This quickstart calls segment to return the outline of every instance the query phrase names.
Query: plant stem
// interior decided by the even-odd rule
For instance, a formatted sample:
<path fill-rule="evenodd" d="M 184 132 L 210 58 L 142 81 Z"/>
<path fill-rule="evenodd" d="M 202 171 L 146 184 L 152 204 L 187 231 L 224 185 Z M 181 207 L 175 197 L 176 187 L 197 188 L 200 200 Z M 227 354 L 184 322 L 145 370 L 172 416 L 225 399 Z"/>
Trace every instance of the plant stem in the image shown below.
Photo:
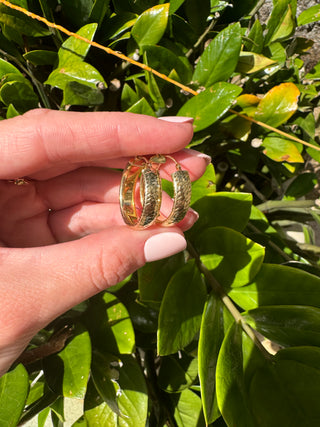
<path fill-rule="evenodd" d="M 216 22 L 213 18 L 209 25 L 206 29 L 201 35 L 198 39 L 197 41 L 191 49 L 187 52 L 185 56 L 188 58 L 190 57 L 193 52 L 202 42 L 206 36 L 212 29 L 214 26 Z"/>
<path fill-rule="evenodd" d="M 233 302 L 228 296 L 225 292 L 223 288 L 220 284 L 215 278 L 212 274 L 201 261 L 200 257 L 193 245 L 188 241 L 188 250 L 191 256 L 195 259 L 197 266 L 200 271 L 204 276 L 207 282 L 211 287 L 213 291 L 221 300 L 230 313 L 233 317 L 236 323 L 240 324 L 243 330 L 252 341 L 266 358 L 271 360 L 272 356 L 266 349 L 263 345 L 260 340 L 257 336 L 255 330 L 248 325 L 243 318 L 243 317 Z"/>

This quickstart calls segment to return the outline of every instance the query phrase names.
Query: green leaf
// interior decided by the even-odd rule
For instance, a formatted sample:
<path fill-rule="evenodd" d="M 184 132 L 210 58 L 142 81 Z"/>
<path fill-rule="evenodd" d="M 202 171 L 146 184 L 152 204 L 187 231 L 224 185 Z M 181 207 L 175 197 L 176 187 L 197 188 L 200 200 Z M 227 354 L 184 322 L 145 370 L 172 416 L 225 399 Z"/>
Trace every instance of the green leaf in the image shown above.
<path fill-rule="evenodd" d="M 312 191 L 317 183 L 317 178 L 315 174 L 307 172 L 300 175 L 299 175 L 291 182 L 286 191 L 286 197 L 297 199 L 304 196 L 311 191 Z"/>
<path fill-rule="evenodd" d="M 213 195 L 216 191 L 216 183 L 215 172 L 212 164 L 207 166 L 205 173 L 204 173 L 201 178 L 192 183 L 192 192 L 191 203 L 192 205 L 197 201 L 203 197 Z"/>
<path fill-rule="evenodd" d="M 23 35 L 35 37 L 42 37 L 46 36 L 51 35 L 50 30 L 31 18 L 19 12 L 10 9 L 3 5 L 0 5 L 0 24 L 4 25 L 17 32 L 18 34 Z"/>
<path fill-rule="evenodd" d="M 19 419 L 24 407 L 28 392 L 29 386 L 28 373 L 21 363 L 16 368 L 3 375 L 0 379 L 0 423 L 2 427 L 15 427 L 18 423 Z"/>
<path fill-rule="evenodd" d="M 34 50 L 28 52 L 23 55 L 24 59 L 25 59 L 31 63 L 36 66 L 41 65 L 54 65 L 58 58 L 57 52 L 45 50 Z"/>
<path fill-rule="evenodd" d="M 181 108 L 178 113 L 178 116 L 194 117 L 194 131 L 196 132 L 206 128 L 211 125 L 224 115 L 229 109 L 238 95 L 241 93 L 242 89 L 235 85 L 223 82 L 219 82 L 202 92 L 188 100 Z"/>
<path fill-rule="evenodd" d="M 156 116 L 155 113 L 145 98 L 143 97 L 137 102 L 128 109 L 125 111 L 137 114 L 141 114 L 153 116 L 155 117 Z"/>
<path fill-rule="evenodd" d="M 69 82 L 74 82 L 96 88 L 96 86 L 101 84 L 106 88 L 105 84 L 106 85 L 102 76 L 93 66 L 84 62 L 78 61 L 73 64 L 69 63 L 66 65 L 58 69 L 55 69 L 49 76 L 45 83 L 58 88 L 64 90 Z"/>
<path fill-rule="evenodd" d="M 0 92 L 0 98 L 3 103 L 8 106 L 11 104 L 21 113 L 26 112 L 26 111 L 37 107 L 39 101 L 37 96 L 34 92 L 30 84 L 18 81 L 11 81 L 6 83 L 1 87 Z"/>
<path fill-rule="evenodd" d="M 159 307 L 168 284 L 171 278 L 176 271 L 186 264 L 185 263 L 183 252 L 175 255 L 158 261 L 147 263 L 143 267 L 138 270 L 138 275 L 139 297 L 140 301 L 144 303 L 152 303 L 154 306 Z"/>
<path fill-rule="evenodd" d="M 101 427 L 99 426 L 112 427 L 116 426 L 123 427 L 145 427 L 148 407 L 147 389 L 142 371 L 135 358 L 123 355 L 120 362 L 112 365 L 113 369 L 118 372 L 118 379 L 113 381 L 113 385 L 116 392 L 117 402 L 121 416 L 121 418 L 113 411 L 96 391 L 92 383 L 89 383 L 88 391 L 86 395 L 84 404 L 85 414 L 85 418 L 90 427 Z"/>
<path fill-rule="evenodd" d="M 219 192 L 209 196 L 203 197 L 192 205 L 192 208 L 198 212 L 199 218 L 187 235 L 192 239 L 196 238 L 201 231 L 205 230 L 209 227 L 224 226 L 241 232 L 246 226 L 250 216 L 252 201 L 252 195 L 248 193 L 237 193 Z"/>
<path fill-rule="evenodd" d="M 256 425 L 249 410 L 246 395 L 244 380 L 242 346 L 242 330 L 239 324 L 234 323 L 230 328 L 224 340 L 218 357 L 216 377 L 216 387 L 218 406 L 228 426 L 233 427 L 255 427 Z"/>
<path fill-rule="evenodd" d="M 106 292 L 102 295 L 99 295 L 91 299 L 89 308 L 86 313 L 85 321 L 90 332 L 90 335 L 96 347 L 102 351 L 115 354 L 130 354 L 134 351 L 135 343 L 135 337 L 133 327 L 126 307 L 121 303 L 115 295 Z"/>
<path fill-rule="evenodd" d="M 184 7 L 189 23 L 194 33 L 199 36 L 204 32 L 207 24 L 207 20 L 210 13 L 210 0 L 203 0 L 200 2 L 197 0 L 185 0 Z"/>
<path fill-rule="evenodd" d="M 210 43 L 201 56 L 195 68 L 194 74 L 192 79 L 194 83 L 200 86 L 208 87 L 219 81 L 224 81 L 228 79 L 235 70 L 240 52 L 241 44 L 240 23 L 236 23 L 230 25 L 219 33 Z"/>
<path fill-rule="evenodd" d="M 63 350 L 59 352 L 57 356 L 62 360 L 64 369 L 62 389 L 64 397 L 79 398 L 84 398 L 90 371 L 91 357 L 91 344 L 88 331 L 82 325 L 78 325 L 75 329 L 75 335 L 67 344 Z"/>
<path fill-rule="evenodd" d="M 205 306 L 202 318 L 198 350 L 199 366 L 199 375 L 204 416 L 207 424 L 214 422 L 218 418 L 219 414 L 216 398 L 216 380 L 215 380 L 218 355 L 224 336 L 224 329 L 223 306 L 221 300 L 217 298 L 213 292 L 211 292 Z"/>
<path fill-rule="evenodd" d="M 59 68 L 68 64 L 72 64 L 73 65 L 79 61 L 83 61 L 85 58 L 91 46 L 87 42 L 78 39 L 72 36 L 70 36 L 62 45 L 58 52 L 59 60 Z M 96 23 L 84 25 L 76 34 L 77 34 L 91 41 L 93 40 L 97 27 Z"/>
<path fill-rule="evenodd" d="M 309 360 L 317 358 L 319 364 L 319 354 L 308 348 L 300 348 L 302 349 L 293 350 L 290 354 L 289 350 L 280 350 L 275 357 L 275 363 L 266 365 L 257 370 L 251 382 L 249 393 L 250 405 L 256 420 L 256 425 L 263 427 L 268 427 L 271 425 L 277 427 L 282 427 L 286 425 L 299 426 L 314 426 L 319 424 L 320 420 L 320 408 L 318 402 L 318 397 L 320 390 L 320 374 L 319 367 L 310 366 L 301 359 L 302 351 Z M 294 360 L 294 352 L 297 351 L 298 361 Z"/>
<path fill-rule="evenodd" d="M 247 313 L 243 315 L 245 319 L 253 328 L 257 330 L 263 335 L 273 341 L 285 346 L 296 346 L 301 345 L 320 346 L 320 309 L 313 307 L 294 305 L 296 306 L 267 306 L 248 311 Z"/>
<path fill-rule="evenodd" d="M 19 115 L 20 114 L 11 103 L 8 107 L 6 117 L 7 119 L 15 117 Z"/>
<path fill-rule="evenodd" d="M 73 0 L 61 0 L 62 12 L 67 18 L 69 22 L 77 28 L 87 23 L 89 17 L 94 4 L 94 0 L 77 0 L 76 8 Z"/>
<path fill-rule="evenodd" d="M 95 88 L 79 83 L 76 81 L 69 81 L 65 87 L 63 99 L 62 106 L 69 105 L 85 105 L 89 106 L 98 105 L 102 104 L 104 101 L 104 97 L 100 89 L 96 87 Z"/>
<path fill-rule="evenodd" d="M 191 342 L 200 327 L 201 320 L 201 316 L 206 297 L 206 287 L 202 277 L 199 271 L 196 267 L 194 261 L 189 261 L 186 265 L 178 270 L 171 279 L 166 289 L 162 302 L 159 315 L 158 334 L 158 354 L 162 355 L 166 355 L 174 353 L 182 349 Z M 183 300 L 183 305 L 180 304 Z"/>
<path fill-rule="evenodd" d="M 320 20 L 320 4 L 316 5 L 314 5 L 305 10 L 298 16 L 297 21 L 297 26 L 306 25 Z"/>
<path fill-rule="evenodd" d="M 6 74 L 13 73 L 17 74 L 22 75 L 20 71 L 10 63 L 5 60 L 1 58 L 0 59 L 0 79 L 2 79 Z"/>
<path fill-rule="evenodd" d="M 178 427 L 205 427 L 205 423 L 203 417 L 201 409 L 201 399 L 197 394 L 190 390 L 186 389 L 180 394 L 179 399 L 174 412 L 174 417 Z"/>
<path fill-rule="evenodd" d="M 264 258 L 264 248 L 236 231 L 225 227 L 215 227 L 206 229 L 194 242 L 201 256 L 201 260 L 222 286 L 226 289 L 233 287 L 241 287 L 251 282 L 260 269 Z"/>
<path fill-rule="evenodd" d="M 144 53 L 147 57 L 148 65 L 152 68 L 163 74 L 169 75 L 174 69 L 178 75 L 180 81 L 187 83 L 191 80 L 192 67 L 191 69 L 189 62 L 183 61 L 183 56 L 180 57 L 171 50 L 162 46 L 158 46 L 154 45 L 153 46 L 146 45 L 144 48 Z M 159 86 L 161 83 L 163 87 L 164 82 L 159 81 Z"/>
<path fill-rule="evenodd" d="M 181 351 L 180 355 L 176 354 L 168 356 L 163 356 L 161 359 L 161 363 L 158 376 L 158 384 L 160 388 L 167 392 L 172 393 L 180 392 L 187 388 L 189 388 L 197 378 L 198 370 L 198 362 L 197 358 L 192 357 Z"/>
<path fill-rule="evenodd" d="M 103 354 L 96 351 L 93 354 L 92 368 L 91 372 L 92 378 L 94 385 L 100 396 L 108 405 L 111 410 L 117 415 L 121 415 L 118 405 L 116 397 L 116 390 L 114 384 L 118 382 L 119 376 L 119 372 L 115 367 L 122 363 L 120 359 L 110 354 L 106 353 Z"/>
<path fill-rule="evenodd" d="M 246 50 L 257 53 L 261 53 L 263 49 L 264 41 L 263 32 L 263 28 L 259 20 L 255 19 L 254 23 L 249 33 L 247 38 L 244 42 L 246 49 Z"/>
<path fill-rule="evenodd" d="M 294 0 L 273 0 L 273 9 L 270 17 L 267 23 L 267 34 L 265 38 L 265 45 L 278 40 L 283 40 L 289 37 L 293 32 L 295 28 L 295 11 L 293 14 L 292 5 L 297 2 Z"/>
<path fill-rule="evenodd" d="M 157 5 L 143 12 L 139 17 L 135 23 L 132 29 L 131 33 L 133 37 L 138 44 L 140 48 L 146 45 L 153 45 L 158 43 L 162 37 L 166 29 L 168 20 L 170 3 L 164 3 L 166 4 Z"/>
<path fill-rule="evenodd" d="M 286 122 L 294 113 L 298 107 L 298 99 L 300 92 L 296 85 L 290 82 L 288 83 L 283 83 L 270 89 L 268 92 L 260 102 L 255 113 L 254 118 L 271 126 L 276 127 Z"/>
<path fill-rule="evenodd" d="M 170 7 L 169 11 L 171 15 L 172 14 L 186 1 L 184 0 L 171 0 L 170 3 Z"/>
<path fill-rule="evenodd" d="M 270 136 L 263 139 L 263 154 L 264 154 L 271 159 L 277 162 L 300 163 L 304 163 L 304 160 L 297 147 L 297 144 L 287 139 L 279 137 L 274 136 Z"/>
<path fill-rule="evenodd" d="M 228 295 L 240 306 L 244 309 L 249 310 L 259 306 L 270 305 L 303 305 L 320 307 L 320 278 L 307 272 L 290 267 L 280 265 L 268 264 L 263 264 L 259 272 L 252 283 L 242 288 L 233 288 Z"/>
<path fill-rule="evenodd" d="M 98 23 L 99 27 L 101 25 L 109 9 L 109 4 L 110 0 L 95 0 L 91 10 L 90 12 L 89 21 Z"/>
<path fill-rule="evenodd" d="M 251 74 L 262 70 L 265 68 L 275 64 L 275 61 L 264 56 L 253 52 L 242 51 L 240 54 L 236 69 L 239 72 L 243 74 Z"/>
<path fill-rule="evenodd" d="M 137 93 L 126 83 L 125 83 L 122 90 L 121 97 L 121 105 L 122 111 L 124 111 L 128 109 L 132 106 L 139 101 L 139 97 Z"/>

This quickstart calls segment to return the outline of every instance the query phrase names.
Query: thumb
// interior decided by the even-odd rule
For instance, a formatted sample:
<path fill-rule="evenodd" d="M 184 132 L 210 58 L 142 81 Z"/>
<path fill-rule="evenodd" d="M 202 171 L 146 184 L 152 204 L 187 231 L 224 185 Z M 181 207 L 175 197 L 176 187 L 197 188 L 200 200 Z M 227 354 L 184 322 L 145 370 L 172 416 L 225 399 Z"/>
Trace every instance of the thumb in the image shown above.
<path fill-rule="evenodd" d="M 0 279 L 0 372 L 1 370 L 1 350 L 6 349 L 6 354 L 11 354 L 11 364 L 24 348 L 35 333 L 61 314 L 82 301 L 107 288 L 114 285 L 145 264 L 146 261 L 152 261 L 167 257 L 185 249 L 186 242 L 179 228 L 159 229 L 136 231 L 124 226 L 107 229 L 99 233 L 90 235 L 78 240 L 55 245 L 33 248 L 0 248 L 2 263 Z"/>

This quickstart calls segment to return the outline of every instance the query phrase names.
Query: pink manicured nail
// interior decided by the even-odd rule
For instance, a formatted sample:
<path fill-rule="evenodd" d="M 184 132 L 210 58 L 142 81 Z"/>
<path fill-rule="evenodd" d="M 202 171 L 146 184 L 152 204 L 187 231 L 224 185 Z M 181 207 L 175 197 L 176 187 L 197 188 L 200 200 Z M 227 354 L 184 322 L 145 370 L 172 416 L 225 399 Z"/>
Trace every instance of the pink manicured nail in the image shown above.
<path fill-rule="evenodd" d="M 177 233 L 171 232 L 165 232 L 158 234 L 154 235 L 145 242 L 144 251 L 145 258 L 147 262 L 156 261 L 168 257 L 184 250 L 187 246 L 185 238 L 181 235 Z"/>
<path fill-rule="evenodd" d="M 160 120 L 168 121 L 168 122 L 184 124 L 185 123 L 193 123 L 194 119 L 190 117 L 176 116 L 165 116 L 163 117 L 159 117 Z"/>
<path fill-rule="evenodd" d="M 211 163 L 212 159 L 209 155 L 205 154 L 195 150 L 191 149 L 184 149 L 184 150 L 186 153 L 194 155 L 196 157 L 204 159 L 207 165 L 207 166 Z"/>

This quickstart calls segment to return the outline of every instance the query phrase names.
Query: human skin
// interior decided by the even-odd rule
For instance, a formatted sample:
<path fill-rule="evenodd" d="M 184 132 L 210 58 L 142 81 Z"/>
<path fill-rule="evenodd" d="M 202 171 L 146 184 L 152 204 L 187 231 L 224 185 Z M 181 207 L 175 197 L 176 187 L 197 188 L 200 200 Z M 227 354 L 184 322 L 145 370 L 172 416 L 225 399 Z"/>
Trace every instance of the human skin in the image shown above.
<path fill-rule="evenodd" d="M 191 227 L 198 217 L 191 209 L 183 221 L 174 227 L 167 228 L 157 225 L 141 231 L 134 230 L 123 222 L 119 207 L 119 188 L 121 173 L 113 169 L 124 168 L 129 159 L 137 155 L 170 154 L 188 171 L 192 180 L 199 179 L 211 158 L 192 150 L 183 150 L 193 137 L 192 122 L 186 118 L 170 118 L 166 121 L 147 116 L 114 112 L 79 113 L 37 109 L 18 117 L 0 122 L 0 302 L 0 375 L 6 372 L 37 332 L 57 317 L 75 305 L 119 282 L 149 261 L 164 258 L 184 249 L 186 244 L 182 232 Z M 161 168 L 161 175 L 168 180 L 175 166 L 170 161 Z M 164 213 L 170 212 L 171 200 L 167 197 L 162 205 Z M 21 177 L 27 177 L 25 185 L 16 185 L 11 181 Z"/>

